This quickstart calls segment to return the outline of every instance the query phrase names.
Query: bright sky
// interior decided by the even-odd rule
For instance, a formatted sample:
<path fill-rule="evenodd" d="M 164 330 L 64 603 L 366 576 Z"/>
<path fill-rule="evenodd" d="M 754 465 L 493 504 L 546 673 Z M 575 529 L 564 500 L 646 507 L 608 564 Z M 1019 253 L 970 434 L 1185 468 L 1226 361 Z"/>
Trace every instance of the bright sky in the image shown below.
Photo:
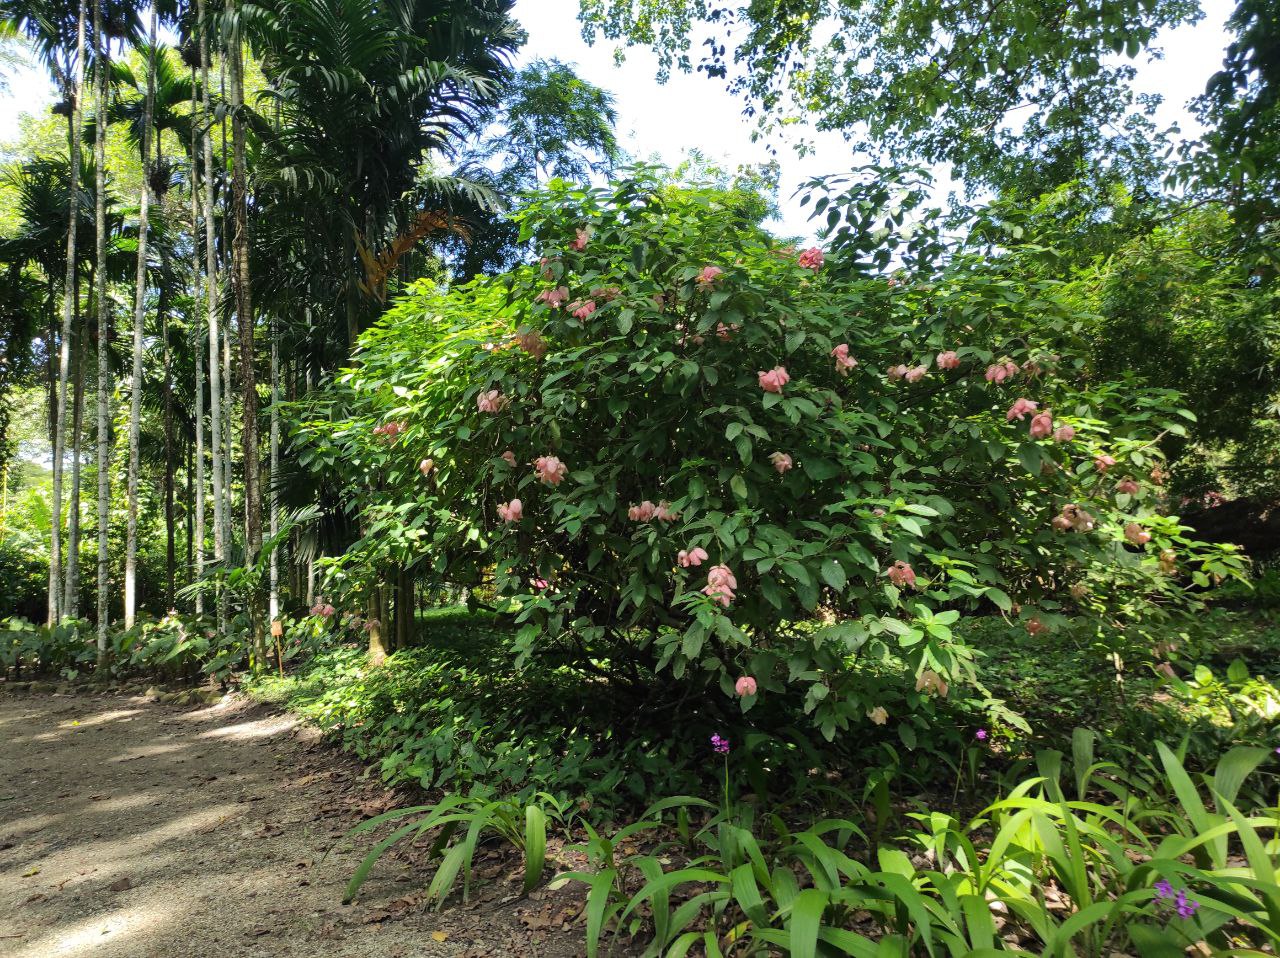
<path fill-rule="evenodd" d="M 750 142 L 751 124 L 741 116 L 741 103 L 727 93 L 722 82 L 697 74 L 675 74 L 665 86 L 656 83 L 656 57 L 645 49 L 631 49 L 623 66 L 615 66 L 612 45 L 602 43 L 592 47 L 583 42 L 576 16 L 579 0 L 517 0 L 516 13 L 530 35 L 521 59 L 554 58 L 577 65 L 580 76 L 615 93 L 623 145 L 633 155 L 644 159 L 654 155 L 674 165 L 694 148 L 729 169 L 770 159 L 764 145 Z M 1163 124 L 1178 123 L 1185 134 L 1194 135 L 1199 128 L 1185 110 L 1186 102 L 1203 91 L 1207 78 L 1219 67 L 1227 41 L 1223 26 L 1233 6 L 1232 0 L 1202 0 L 1206 15 L 1200 23 L 1168 33 L 1159 43 L 1166 57 L 1154 62 L 1139 61 L 1139 90 L 1162 93 L 1165 99 L 1157 119 Z M 783 220 L 778 232 L 806 235 L 811 233 L 803 212 L 790 197 L 799 183 L 812 176 L 845 171 L 857 162 L 838 135 L 800 134 L 816 142 L 816 151 L 800 160 L 785 143 L 774 143 L 782 169 Z M 17 133 L 19 113 L 46 109 L 54 97 L 42 72 L 31 68 L 9 77 L 9 93 L 0 95 L 0 143 L 11 139 Z"/>

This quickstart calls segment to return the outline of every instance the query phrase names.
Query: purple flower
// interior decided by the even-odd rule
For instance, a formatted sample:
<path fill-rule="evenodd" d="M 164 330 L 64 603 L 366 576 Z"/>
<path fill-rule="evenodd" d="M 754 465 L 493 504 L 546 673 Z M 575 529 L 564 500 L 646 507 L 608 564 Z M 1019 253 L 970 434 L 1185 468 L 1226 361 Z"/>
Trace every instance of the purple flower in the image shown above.
<path fill-rule="evenodd" d="M 729 753 L 730 749 L 730 743 L 728 739 L 720 736 L 718 733 L 712 735 L 710 740 L 714 750 L 718 754 L 724 755 Z"/>
<path fill-rule="evenodd" d="M 1180 918 L 1187 919 L 1192 917 L 1200 906 L 1198 901 L 1188 899 L 1185 890 L 1179 890 L 1176 897 L 1176 909 Z"/>
<path fill-rule="evenodd" d="M 988 731 L 984 728 L 979 728 L 975 733 L 975 738 L 979 741 L 986 741 L 988 737 Z"/>
<path fill-rule="evenodd" d="M 1156 883 L 1154 887 L 1157 897 L 1161 899 L 1171 898 L 1174 894 L 1171 883 L 1166 880 L 1161 880 Z"/>

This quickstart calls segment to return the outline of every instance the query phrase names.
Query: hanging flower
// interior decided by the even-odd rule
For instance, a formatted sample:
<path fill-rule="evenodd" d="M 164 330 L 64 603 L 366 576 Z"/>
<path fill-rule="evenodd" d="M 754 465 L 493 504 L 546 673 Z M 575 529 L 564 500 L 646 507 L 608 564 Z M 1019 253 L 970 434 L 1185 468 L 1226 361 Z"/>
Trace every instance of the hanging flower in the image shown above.
<path fill-rule="evenodd" d="M 520 499 L 512 499 L 509 503 L 501 504 L 497 507 L 498 514 L 504 523 L 520 522 L 522 518 L 522 503 Z"/>
<path fill-rule="evenodd" d="M 730 750 L 730 743 L 729 739 L 723 737 L 718 734 L 713 734 L 710 740 L 714 751 L 718 754 L 723 755 L 727 755 Z"/>
<path fill-rule="evenodd" d="M 1096 521 L 1093 516 L 1077 504 L 1068 503 L 1062 507 L 1060 518 L 1065 519 L 1069 527 L 1076 532 L 1090 532 L 1095 527 Z M 1059 524 L 1055 523 L 1055 528 L 1059 528 Z"/>
<path fill-rule="evenodd" d="M 798 265 L 803 268 L 810 269 L 816 273 L 821 267 L 824 261 L 824 255 L 821 249 L 814 247 L 805 250 L 801 252 L 798 258 Z"/>
<path fill-rule="evenodd" d="M 619 286 L 609 286 L 593 288 L 590 292 L 590 298 L 609 302 L 617 298 L 622 292 Z"/>
<path fill-rule="evenodd" d="M 551 309 L 560 308 L 568 299 L 569 291 L 566 286 L 561 286 L 556 288 L 545 290 L 536 297 L 537 300 L 547 304 Z"/>
<path fill-rule="evenodd" d="M 498 389 L 491 389 L 493 390 L 483 391 L 477 396 L 477 406 L 479 411 L 483 413 L 494 414 L 498 413 L 505 405 L 507 400 Z"/>
<path fill-rule="evenodd" d="M 1015 375 L 1019 372 L 1019 367 L 1014 363 L 1009 360 L 1003 363 L 989 365 L 983 377 L 988 381 L 997 385 L 1001 384 L 1007 379 Z"/>
<path fill-rule="evenodd" d="M 713 284 L 724 272 L 721 267 L 710 265 L 703 268 L 697 276 L 697 282 L 704 287 Z"/>
<path fill-rule="evenodd" d="M 836 345 L 832 350 L 831 354 L 835 359 L 835 367 L 837 372 L 842 376 L 847 376 L 851 370 L 858 365 L 857 360 L 849 355 L 850 345 L 843 343 Z"/>
<path fill-rule="evenodd" d="M 726 609 L 734 599 L 737 586 L 736 578 L 728 566 L 721 564 L 712 567 L 708 574 L 708 582 L 702 591 Z"/>
<path fill-rule="evenodd" d="M 785 453 L 775 451 L 769 457 L 776 471 L 781 475 L 793 468 L 793 461 L 791 456 Z"/>
<path fill-rule="evenodd" d="M 1025 622 L 1025 627 L 1028 633 L 1031 637 L 1036 637 L 1043 633 L 1049 631 L 1049 627 L 1043 623 L 1036 617 L 1032 617 Z"/>
<path fill-rule="evenodd" d="M 780 394 L 784 386 L 790 381 L 790 377 L 785 368 L 781 366 L 777 366 L 766 372 L 758 372 L 758 378 L 759 386 L 766 392 Z"/>
<path fill-rule="evenodd" d="M 936 365 L 941 370 L 951 370 L 960 367 L 960 359 L 957 353 L 951 349 L 938 354 L 936 358 Z"/>
<path fill-rule="evenodd" d="M 1072 441 L 1075 437 L 1076 431 L 1074 427 L 1065 424 L 1057 427 L 1053 433 L 1053 438 L 1055 442 L 1064 443 Z"/>
<path fill-rule="evenodd" d="M 645 500 L 639 504 L 631 506 L 628 511 L 628 516 L 632 521 L 643 522 L 647 522 L 653 518 L 656 513 L 657 509 L 654 503 L 648 500 Z"/>
<path fill-rule="evenodd" d="M 702 547 L 695 547 L 688 550 L 681 550 L 678 554 L 678 562 L 681 567 L 686 568 L 693 566 L 699 566 L 709 558 L 708 554 Z"/>
<path fill-rule="evenodd" d="M 660 501 L 657 507 L 655 514 L 656 518 L 661 522 L 671 522 L 676 520 L 679 516 L 678 512 L 670 509 L 670 504 L 665 501 Z"/>
<path fill-rule="evenodd" d="M 582 251 L 588 243 L 590 238 L 590 233 L 588 229 L 584 228 L 577 228 L 575 238 L 570 244 L 571 248 L 577 251 Z"/>
<path fill-rule="evenodd" d="M 891 380 L 896 380 L 904 378 L 910 370 L 904 363 L 888 368 L 886 375 Z"/>
<path fill-rule="evenodd" d="M 425 477 L 429 476 L 431 472 L 435 469 L 435 465 L 433 459 L 427 458 L 421 461 L 419 465 L 419 472 Z"/>
<path fill-rule="evenodd" d="M 567 466 L 554 456 L 542 456 L 535 460 L 534 468 L 540 480 L 544 483 L 554 486 L 560 485 L 567 473 Z"/>
<path fill-rule="evenodd" d="M 373 429 L 373 434 L 389 441 L 394 441 L 399 434 L 407 430 L 408 426 L 402 421 L 391 421 L 378 426 Z"/>
<path fill-rule="evenodd" d="M 882 726 L 887 723 L 888 715 L 887 710 L 881 706 L 877 706 L 866 713 L 867 717 L 872 723 Z"/>
<path fill-rule="evenodd" d="M 554 266 L 558 265 L 560 260 L 558 256 L 549 257 L 543 256 L 539 262 L 542 277 L 549 280 L 553 278 L 555 274 Z"/>
<path fill-rule="evenodd" d="M 1177 553 L 1172 549 L 1164 549 L 1159 553 L 1158 560 L 1159 566 L 1161 571 L 1166 574 L 1173 574 L 1177 568 Z"/>
<path fill-rule="evenodd" d="M 1116 494 L 1136 495 L 1140 489 L 1138 483 L 1131 477 L 1125 476 L 1116 486 Z"/>
<path fill-rule="evenodd" d="M 927 374 L 927 365 L 919 365 L 909 368 L 904 374 L 905 380 L 909 383 L 913 383 L 917 382 Z"/>
<path fill-rule="evenodd" d="M 1038 440 L 1046 438 L 1051 435 L 1053 428 L 1053 423 L 1051 413 L 1046 410 L 1032 417 L 1029 434 L 1032 439 Z"/>
<path fill-rule="evenodd" d="M 537 331 L 531 330 L 517 333 L 516 342 L 518 346 L 537 360 L 541 360 L 546 353 L 548 348 L 545 341 Z"/>
<path fill-rule="evenodd" d="M 1099 472 L 1106 472 L 1107 469 L 1116 465 L 1116 460 L 1108 454 L 1100 454 L 1094 458 L 1095 469 Z"/>
<path fill-rule="evenodd" d="M 736 694 L 740 697 L 753 696 L 757 694 L 757 682 L 753 677 L 744 675 L 738 678 L 735 684 L 735 688 Z"/>
<path fill-rule="evenodd" d="M 510 450 L 502 452 L 501 458 L 513 469 L 516 465 L 516 458 L 514 452 Z"/>
<path fill-rule="evenodd" d="M 1135 546 L 1142 546 L 1149 542 L 1152 537 L 1150 532 L 1146 530 L 1137 522 L 1129 522 L 1124 528 L 1124 535 L 1126 540 L 1131 544 Z"/>
<path fill-rule="evenodd" d="M 1019 398 L 1014 403 L 1006 412 L 1006 420 L 1011 422 L 1016 419 L 1021 420 L 1038 409 L 1038 404 L 1025 398 Z"/>
<path fill-rule="evenodd" d="M 588 319 L 595 311 L 597 307 L 593 300 L 588 299 L 583 301 L 578 301 L 570 304 L 569 308 L 575 318 L 582 320 Z"/>
<path fill-rule="evenodd" d="M 911 565 L 902 560 L 898 560 L 890 567 L 887 574 L 892 584 L 898 587 L 905 586 L 915 588 L 917 583 L 916 575 Z"/>
<path fill-rule="evenodd" d="M 930 669 L 924 669 L 917 678 L 915 688 L 917 692 L 923 692 L 931 694 L 936 694 L 940 697 L 946 698 L 949 692 L 949 684 L 937 673 Z"/>

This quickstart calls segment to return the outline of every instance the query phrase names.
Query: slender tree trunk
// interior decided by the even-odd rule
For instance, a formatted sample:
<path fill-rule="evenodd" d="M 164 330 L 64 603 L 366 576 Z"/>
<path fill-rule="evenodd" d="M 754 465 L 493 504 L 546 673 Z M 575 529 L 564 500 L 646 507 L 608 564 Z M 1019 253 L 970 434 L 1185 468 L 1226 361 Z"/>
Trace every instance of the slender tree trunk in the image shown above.
<path fill-rule="evenodd" d="M 162 319 L 161 329 L 164 342 L 163 351 L 163 381 L 164 455 L 165 462 L 164 481 L 166 539 L 166 590 L 164 606 L 166 611 L 174 608 L 176 563 L 175 514 L 173 448 L 174 444 L 173 429 L 172 386 L 171 380 L 172 364 L 167 306 L 163 301 L 167 296 L 163 290 L 158 310 Z"/>
<path fill-rule="evenodd" d="M 270 535 L 274 543 L 279 531 L 279 503 L 276 488 L 279 465 L 279 355 L 277 333 L 273 322 L 271 332 L 270 354 L 271 358 L 270 376 L 271 399 L 270 422 L 270 454 L 268 487 L 269 491 Z M 277 620 L 279 613 L 279 543 L 273 547 L 269 560 L 269 617 L 272 622 Z"/>
<path fill-rule="evenodd" d="M 201 69 L 200 89 L 203 126 L 202 134 L 206 301 L 207 310 L 210 410 L 210 436 L 215 562 L 222 563 L 226 560 L 228 544 L 225 533 L 227 526 L 222 453 L 222 387 L 221 383 L 217 253 L 215 233 L 212 135 L 210 131 L 213 120 L 209 89 L 210 53 L 204 0 L 198 0 L 197 7 Z M 226 605 L 220 596 L 217 603 L 220 632 L 226 630 Z"/>
<path fill-rule="evenodd" d="M 124 579 L 124 611 L 125 629 L 132 628 L 136 618 L 136 597 L 139 458 L 141 400 L 142 390 L 144 322 L 145 313 L 151 165 L 150 140 L 154 106 L 155 49 L 157 26 L 157 15 L 153 5 L 150 12 L 149 47 L 141 149 L 143 178 L 140 194 L 133 336 L 133 353 L 128 450 L 126 557 Z"/>
<path fill-rule="evenodd" d="M 78 273 L 75 281 L 77 310 L 76 374 L 74 392 L 72 438 L 72 474 L 65 570 L 65 589 L 63 607 L 63 617 L 78 618 L 80 525 L 82 468 L 82 442 L 83 430 L 85 358 L 88 342 L 87 321 L 81 313 L 79 302 L 79 278 Z"/>
<path fill-rule="evenodd" d="M 102 0 L 94 0 L 95 85 L 96 91 L 95 156 L 95 266 L 97 325 L 97 360 L 98 364 L 96 457 L 98 489 L 97 533 L 98 537 L 97 568 L 97 657 L 100 674 L 104 676 L 108 658 L 109 593 L 109 510 L 110 476 L 109 410 L 111 394 L 111 377 L 108 359 L 110 332 L 110 313 L 107 292 L 105 190 L 105 142 L 107 107 L 106 56 L 102 25 Z"/>
<path fill-rule="evenodd" d="M 196 581 L 203 578 L 205 550 L 204 374 L 203 326 L 197 317 L 195 325 L 196 336 L 194 384 L 195 402 L 194 416 L 195 468 L 194 489 L 189 497 L 188 516 L 194 508 L 194 530 L 188 534 L 188 547 Z M 202 276 L 200 223 L 200 159 L 197 141 L 197 123 L 192 123 L 191 178 L 190 188 L 193 259 L 193 299 L 198 302 L 200 281 Z M 197 116 L 197 82 L 193 69 L 191 114 Z M 195 611 L 198 616 L 203 613 L 203 592 L 197 591 L 195 599 Z M 204 45 L 203 23 L 199 26 L 202 64 L 207 52 Z M 210 171 L 206 165 L 204 173 L 207 180 Z M 208 144 L 208 135 L 206 131 L 204 143 Z M 188 482 L 192 481 L 189 468 Z"/>
<path fill-rule="evenodd" d="M 62 610 L 61 530 L 62 514 L 62 493 L 65 453 L 64 442 L 73 317 L 75 313 L 79 208 L 80 139 L 81 132 L 84 67 L 86 36 L 87 0 L 80 0 L 77 21 L 77 41 L 72 107 L 69 123 L 69 213 L 67 236 L 60 358 L 53 450 L 53 491 L 48 598 L 48 618 L 50 626 L 60 621 Z"/>

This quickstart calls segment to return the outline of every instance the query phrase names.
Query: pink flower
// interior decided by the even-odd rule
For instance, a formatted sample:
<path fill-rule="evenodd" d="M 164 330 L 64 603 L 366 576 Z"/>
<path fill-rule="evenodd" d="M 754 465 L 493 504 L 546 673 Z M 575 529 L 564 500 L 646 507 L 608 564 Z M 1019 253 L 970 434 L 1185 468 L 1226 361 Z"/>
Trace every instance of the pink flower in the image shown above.
<path fill-rule="evenodd" d="M 736 596 L 734 591 L 737 587 L 736 579 L 732 572 L 727 565 L 720 564 L 712 567 L 708 574 L 708 583 L 702 591 L 711 598 L 716 601 L 723 607 L 727 608 Z"/>
<path fill-rule="evenodd" d="M 925 669 L 918 675 L 915 687 L 917 692 L 935 693 L 944 699 L 948 696 L 949 686 L 945 679 L 931 669 Z"/>
<path fill-rule="evenodd" d="M 888 570 L 888 577 L 893 584 L 899 587 L 906 586 L 914 588 L 916 584 L 916 575 L 910 564 L 898 559 Z"/>
<path fill-rule="evenodd" d="M 537 300 L 545 303 L 553 309 L 561 307 L 567 300 L 569 293 L 568 287 L 561 286 L 556 288 L 545 290 L 536 297 Z"/>
<path fill-rule="evenodd" d="M 399 434 L 407 430 L 407 424 L 401 421 L 392 421 L 383 424 L 373 429 L 373 434 L 381 437 L 389 441 L 394 441 Z"/>
<path fill-rule="evenodd" d="M 1053 423 L 1051 413 L 1047 410 L 1034 415 L 1031 421 L 1029 433 L 1032 439 L 1043 439 L 1051 435 L 1053 431 Z"/>
<path fill-rule="evenodd" d="M 785 368 L 781 366 L 777 366 L 767 372 L 758 372 L 758 380 L 760 387 L 766 392 L 780 394 L 784 386 L 790 381 L 790 377 Z"/>
<path fill-rule="evenodd" d="M 1065 519 L 1072 530 L 1079 532 L 1090 532 L 1095 527 L 1096 521 L 1093 516 L 1078 505 L 1069 503 L 1063 506 L 1061 512 L 1061 518 Z M 1055 528 L 1059 528 L 1059 524 L 1055 522 Z"/>
<path fill-rule="evenodd" d="M 1053 433 L 1053 438 L 1055 442 L 1064 443 L 1072 441 L 1076 433 L 1074 427 L 1065 424 L 1057 427 Z"/>
<path fill-rule="evenodd" d="M 1149 542 L 1152 537 L 1150 532 L 1146 530 L 1139 524 L 1135 522 L 1129 522 L 1124 529 L 1124 536 L 1129 543 L 1136 546 L 1142 546 Z"/>
<path fill-rule="evenodd" d="M 590 231 L 584 228 L 577 228 L 575 238 L 570 244 L 571 248 L 577 251 L 583 250 L 588 243 L 590 238 Z"/>
<path fill-rule="evenodd" d="M 1051 523 L 1054 530 L 1058 532 L 1066 532 L 1072 528 L 1072 521 L 1066 516 L 1061 514 L 1054 517 Z"/>
<path fill-rule="evenodd" d="M 500 456 L 510 467 L 514 468 L 516 464 L 516 459 L 514 454 L 511 450 L 507 450 Z"/>
<path fill-rule="evenodd" d="M 738 678 L 735 684 L 735 691 L 739 697 L 754 696 L 757 692 L 757 682 L 753 677 L 744 675 Z"/>
<path fill-rule="evenodd" d="M 654 503 L 648 500 L 645 500 L 638 505 L 632 505 L 628 511 L 628 516 L 630 520 L 640 522 L 648 522 L 655 516 L 657 509 Z"/>
<path fill-rule="evenodd" d="M 434 461 L 430 458 L 426 458 L 421 461 L 419 465 L 419 470 L 424 477 L 428 477 L 435 467 Z"/>
<path fill-rule="evenodd" d="M 483 413 L 495 414 L 501 411 L 506 402 L 499 389 L 485 391 L 480 393 L 477 398 L 477 402 L 478 410 Z"/>
<path fill-rule="evenodd" d="M 535 461 L 534 468 L 540 480 L 544 483 L 554 486 L 559 485 L 567 473 L 567 466 L 554 456 L 540 456 Z"/>
<path fill-rule="evenodd" d="M 608 302 L 618 297 L 621 293 L 620 287 L 616 286 L 601 287 L 593 288 L 590 293 L 591 298 L 598 299 Z"/>
<path fill-rule="evenodd" d="M 770 459 L 775 469 L 780 475 L 784 474 L 793 467 L 793 461 L 791 456 L 785 453 L 779 452 L 775 452 L 770 455 Z"/>
<path fill-rule="evenodd" d="M 681 567 L 687 568 L 691 566 L 698 566 L 709 558 L 708 554 L 702 547 L 695 547 L 689 550 L 681 550 L 678 554 L 678 562 Z"/>
<path fill-rule="evenodd" d="M 570 304 L 569 308 L 575 318 L 582 320 L 586 320 L 593 314 L 597 307 L 594 301 L 589 299 L 584 301 L 578 301 Z"/>
<path fill-rule="evenodd" d="M 716 332 L 717 338 L 722 342 L 728 342 L 732 339 L 732 334 L 740 329 L 739 324 L 727 324 L 718 322 Z M 700 337 L 695 337 L 695 339 L 700 339 Z"/>
<path fill-rule="evenodd" d="M 541 275 L 546 279 L 551 280 L 554 276 L 554 265 L 559 262 L 559 257 L 544 257 L 540 258 Z"/>
<path fill-rule="evenodd" d="M 876 725 L 882 725 L 886 724 L 888 717 L 888 712 L 883 706 L 878 706 L 867 712 L 867 718 Z"/>
<path fill-rule="evenodd" d="M 816 272 L 820 269 L 824 261 L 824 255 L 821 249 L 814 247 L 805 250 L 801 252 L 798 258 L 798 264 L 800 267 L 810 269 Z"/>
<path fill-rule="evenodd" d="M 1094 461 L 1095 469 L 1100 472 L 1104 472 L 1111 467 L 1116 465 L 1116 460 L 1108 454 L 1099 454 Z"/>
<path fill-rule="evenodd" d="M 1038 408 L 1038 404 L 1024 398 L 1018 398 L 1006 413 L 1006 421 L 1012 421 L 1015 419 L 1020 420 L 1024 419 L 1027 414 L 1034 413 Z"/>
<path fill-rule="evenodd" d="M 857 360 L 849 355 L 849 345 L 842 343 L 834 347 L 830 354 L 835 358 L 835 367 L 837 372 L 842 376 L 847 376 L 850 370 L 854 368 L 858 365 Z"/>
<path fill-rule="evenodd" d="M 318 600 L 310 609 L 310 615 L 326 618 L 332 617 L 336 611 L 333 606 L 322 601 Z"/>
<path fill-rule="evenodd" d="M 909 383 L 913 383 L 917 382 L 927 374 L 927 365 L 919 365 L 909 368 L 904 374 L 905 380 Z"/>
<path fill-rule="evenodd" d="M 516 335 L 516 342 L 518 346 L 539 361 L 547 353 L 547 345 L 538 331 L 522 331 Z"/>
<path fill-rule="evenodd" d="M 998 385 L 1003 383 L 1006 379 L 1018 373 L 1019 367 L 1010 361 L 1000 364 L 994 364 L 989 366 L 985 373 L 985 379 Z"/>
<path fill-rule="evenodd" d="M 955 351 L 950 350 L 938 354 L 936 358 L 936 364 L 939 369 L 944 370 L 950 370 L 960 367 L 960 359 Z"/>
<path fill-rule="evenodd" d="M 655 515 L 658 520 L 662 522 L 670 522 L 674 521 L 679 517 L 679 513 L 670 509 L 668 501 L 660 501 L 657 508 Z"/>
<path fill-rule="evenodd" d="M 904 363 L 891 367 L 887 371 L 887 375 L 890 380 L 896 380 L 904 378 L 910 370 Z"/>
<path fill-rule="evenodd" d="M 530 580 L 533 588 L 538 591 L 544 591 L 548 589 L 550 585 L 546 579 L 538 577 Z"/>
<path fill-rule="evenodd" d="M 1025 624 L 1025 628 L 1030 636 L 1035 637 L 1045 632 L 1049 631 L 1049 627 L 1043 623 L 1036 617 L 1031 617 Z"/>
<path fill-rule="evenodd" d="M 1116 493 L 1120 494 L 1135 495 L 1139 490 L 1138 483 L 1131 477 L 1125 477 L 1116 485 Z"/>
<path fill-rule="evenodd" d="M 522 518 L 522 503 L 520 499 L 512 499 L 509 503 L 501 504 L 497 507 L 497 513 L 504 523 L 520 522 Z"/>
<path fill-rule="evenodd" d="M 715 282 L 724 272 L 720 267 L 711 265 L 703 268 L 697 277 L 697 282 L 703 286 L 708 286 Z"/>

